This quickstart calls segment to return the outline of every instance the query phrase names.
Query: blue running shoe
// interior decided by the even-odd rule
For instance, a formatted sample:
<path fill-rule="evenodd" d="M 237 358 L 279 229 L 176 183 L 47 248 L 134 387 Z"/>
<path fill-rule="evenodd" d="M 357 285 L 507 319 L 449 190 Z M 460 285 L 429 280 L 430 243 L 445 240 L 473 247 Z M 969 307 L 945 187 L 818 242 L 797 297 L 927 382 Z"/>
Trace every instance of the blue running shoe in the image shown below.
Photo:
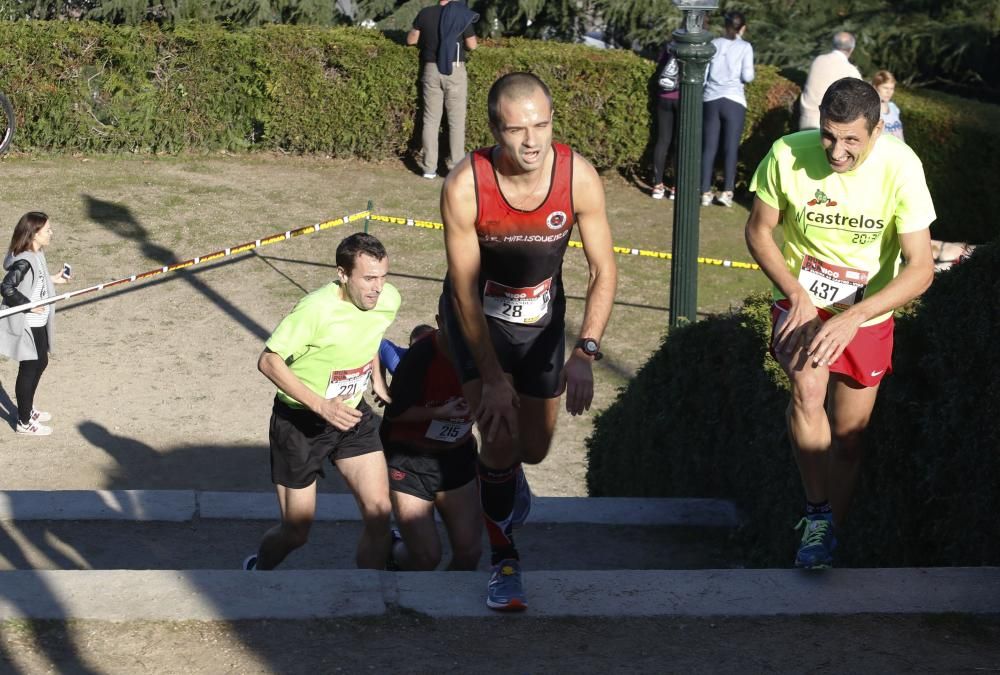
<path fill-rule="evenodd" d="M 242 569 L 246 571 L 256 571 L 256 566 L 259 554 L 255 553 L 250 555 L 245 558 L 242 564 Z"/>
<path fill-rule="evenodd" d="M 512 559 L 505 559 L 493 567 L 488 586 L 487 606 L 498 611 L 522 611 L 528 608 L 522 585 L 521 568 L 518 560 Z"/>
<path fill-rule="evenodd" d="M 530 512 L 532 504 L 532 495 L 523 467 L 519 466 L 516 472 L 515 495 L 514 503 L 511 515 L 511 526 L 516 528 L 522 526 L 526 520 Z"/>
<path fill-rule="evenodd" d="M 836 541 L 832 519 L 832 514 L 818 514 L 802 518 L 795 529 L 803 529 L 801 541 L 795 560 L 795 567 L 803 569 L 824 569 L 833 567 L 833 552 L 836 546 Z"/>

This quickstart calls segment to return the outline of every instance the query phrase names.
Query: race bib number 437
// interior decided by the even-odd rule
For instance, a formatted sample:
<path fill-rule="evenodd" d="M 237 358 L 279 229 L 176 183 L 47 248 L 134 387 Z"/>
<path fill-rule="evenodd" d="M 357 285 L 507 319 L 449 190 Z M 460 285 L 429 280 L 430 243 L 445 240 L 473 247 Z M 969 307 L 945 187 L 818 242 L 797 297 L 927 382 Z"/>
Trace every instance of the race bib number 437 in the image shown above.
<path fill-rule="evenodd" d="M 868 271 L 838 266 L 808 255 L 806 255 L 801 265 L 798 281 L 805 288 L 812 298 L 815 306 L 822 308 L 846 309 L 863 300 L 868 281 Z"/>
<path fill-rule="evenodd" d="M 325 398 L 332 399 L 339 396 L 344 398 L 347 403 L 359 398 L 367 389 L 373 368 L 373 361 L 358 368 L 349 370 L 331 371 L 330 379 Z"/>
<path fill-rule="evenodd" d="M 516 288 L 488 280 L 485 285 L 483 301 L 484 313 L 488 316 L 511 323 L 524 324 L 535 324 L 546 315 L 551 298 L 552 279 L 550 278 L 535 286 L 526 288 Z"/>

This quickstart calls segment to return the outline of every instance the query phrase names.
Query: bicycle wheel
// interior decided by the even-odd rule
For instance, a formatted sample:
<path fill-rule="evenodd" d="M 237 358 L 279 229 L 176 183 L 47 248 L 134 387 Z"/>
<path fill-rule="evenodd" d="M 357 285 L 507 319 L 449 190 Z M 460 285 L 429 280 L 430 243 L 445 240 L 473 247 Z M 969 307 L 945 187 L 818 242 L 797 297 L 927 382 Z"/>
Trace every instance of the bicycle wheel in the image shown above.
<path fill-rule="evenodd" d="M 7 96 L 0 92 L 0 108 L 2 108 L 3 118 L 0 122 L 4 123 L 2 134 L 0 138 L 0 156 L 8 150 L 13 138 L 15 130 L 15 115 L 13 107 Z"/>

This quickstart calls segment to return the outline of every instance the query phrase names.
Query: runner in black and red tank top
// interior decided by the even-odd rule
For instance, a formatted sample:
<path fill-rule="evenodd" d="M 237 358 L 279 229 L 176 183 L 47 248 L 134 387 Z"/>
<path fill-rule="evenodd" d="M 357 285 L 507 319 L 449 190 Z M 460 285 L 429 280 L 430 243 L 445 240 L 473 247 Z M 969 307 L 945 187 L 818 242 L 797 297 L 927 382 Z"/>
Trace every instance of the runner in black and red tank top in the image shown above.
<path fill-rule="evenodd" d="M 588 410 L 593 396 L 592 362 L 600 357 L 599 344 L 613 305 L 616 274 L 602 184 L 593 167 L 568 147 L 552 143 L 552 108 L 550 91 L 536 76 L 526 73 L 510 73 L 493 84 L 488 99 L 490 124 L 497 146 L 472 153 L 449 174 L 442 191 L 442 213 L 449 272 L 440 304 L 441 318 L 470 408 L 474 413 L 484 441 L 480 454 L 480 490 L 492 552 L 493 569 L 486 602 L 491 609 L 522 610 L 526 605 L 511 528 L 526 516 L 528 494 L 520 463 L 538 464 L 548 454 L 562 391 L 567 392 L 566 410 L 575 415 Z M 565 362 L 564 299 L 561 276 L 562 259 L 574 224 L 579 229 L 590 273 L 579 341 Z"/>
<path fill-rule="evenodd" d="M 390 495 L 401 538 L 393 544 L 392 556 L 400 570 L 434 570 L 440 562 L 442 549 L 434 518 L 435 507 L 440 511 L 447 530 L 452 552 L 449 570 L 475 570 L 481 556 L 482 520 L 476 481 L 477 445 L 472 431 L 473 419 L 440 331 L 435 330 L 413 343 L 401 360 L 392 379 L 390 390 L 391 402 L 386 409 L 380 431 L 389 471 Z"/>
<path fill-rule="evenodd" d="M 494 161 L 500 149 L 496 146 L 475 151 L 471 156 L 477 196 L 476 232 L 479 240 L 481 263 L 479 290 L 486 315 L 515 325 L 544 326 L 554 320 L 561 321 L 561 313 L 554 317 L 548 306 L 553 300 L 564 303 L 561 273 L 563 259 L 575 221 L 572 188 L 573 151 L 566 145 L 552 143 L 555 158 L 549 178 L 550 187 L 543 203 L 530 211 L 519 209 L 509 203 L 500 189 Z"/>

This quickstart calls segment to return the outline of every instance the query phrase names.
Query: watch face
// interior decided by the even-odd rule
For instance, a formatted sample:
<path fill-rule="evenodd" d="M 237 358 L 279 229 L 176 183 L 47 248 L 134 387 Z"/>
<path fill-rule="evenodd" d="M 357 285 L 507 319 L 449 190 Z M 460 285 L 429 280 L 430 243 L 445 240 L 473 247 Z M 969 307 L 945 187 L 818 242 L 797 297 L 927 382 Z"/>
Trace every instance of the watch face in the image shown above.
<path fill-rule="evenodd" d="M 583 341 L 583 350 L 588 354 L 595 354 L 598 352 L 599 348 L 596 340 L 588 339 Z"/>

